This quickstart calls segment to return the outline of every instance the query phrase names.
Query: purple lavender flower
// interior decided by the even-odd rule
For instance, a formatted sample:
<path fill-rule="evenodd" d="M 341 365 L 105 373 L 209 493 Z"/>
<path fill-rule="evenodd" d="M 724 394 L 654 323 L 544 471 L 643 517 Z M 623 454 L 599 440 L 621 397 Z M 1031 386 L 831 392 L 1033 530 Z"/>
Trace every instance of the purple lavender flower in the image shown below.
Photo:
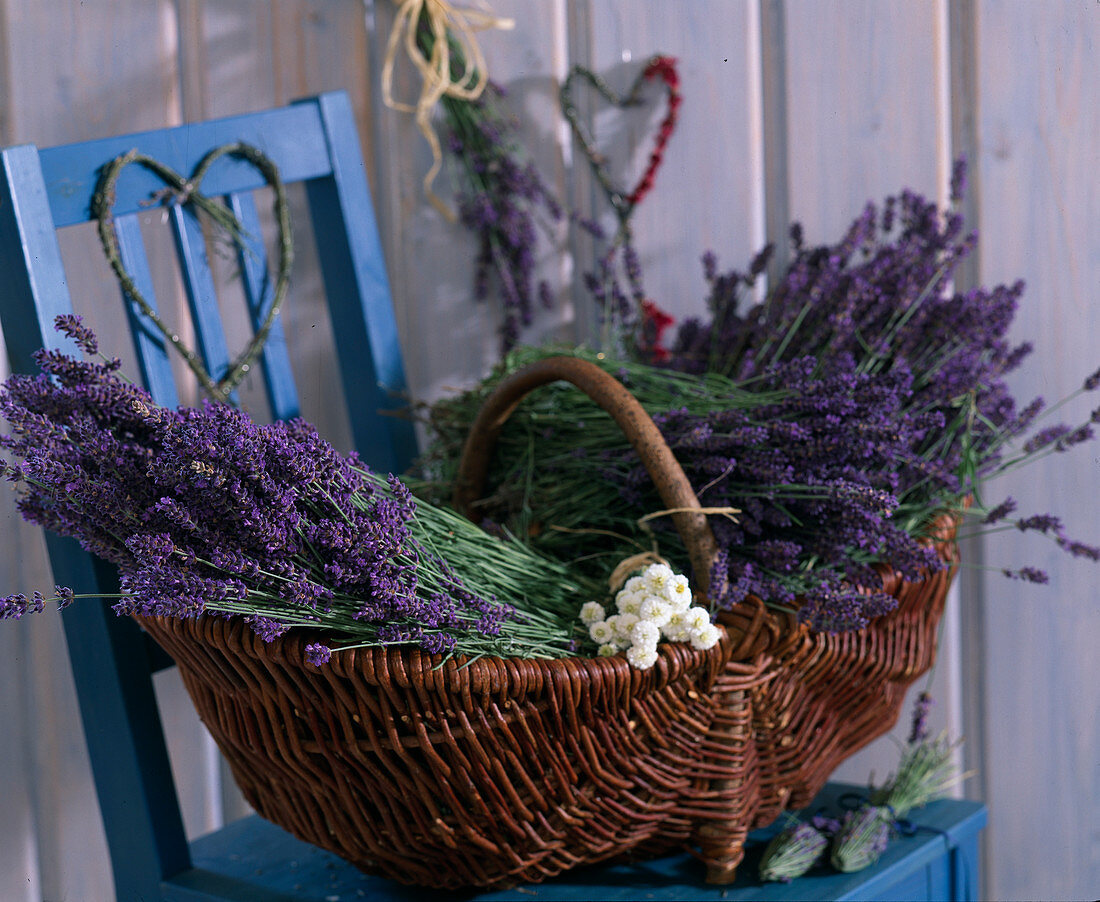
<path fill-rule="evenodd" d="M 269 643 L 286 633 L 289 627 L 270 618 L 257 615 L 247 618 L 247 622 L 255 634 L 260 637 L 263 642 Z"/>
<path fill-rule="evenodd" d="M 330 647 L 320 643 L 313 643 L 307 645 L 304 650 L 306 662 L 316 667 L 320 667 L 328 663 L 331 658 L 332 650 Z"/>
<path fill-rule="evenodd" d="M 1060 533 L 1062 528 L 1061 520 L 1057 517 L 1049 514 L 1039 514 L 1017 520 L 1015 525 L 1021 532 L 1026 531 L 1037 531 L 1045 534 L 1049 532 Z"/>
<path fill-rule="evenodd" d="M 1017 504 L 1013 498 L 1009 497 L 988 512 L 988 514 L 980 521 L 984 524 L 994 524 L 1004 519 L 1016 510 Z"/>
<path fill-rule="evenodd" d="M 16 593 L 0 599 L 0 620 L 9 619 L 19 620 L 28 610 L 28 604 L 26 595 L 22 593 Z"/>
<path fill-rule="evenodd" d="M 935 703 L 931 695 L 926 692 L 921 692 L 914 706 L 914 713 L 908 743 L 913 744 L 925 741 L 929 737 L 928 720 L 931 710 Z"/>
<path fill-rule="evenodd" d="M 91 329 L 84 325 L 81 316 L 73 314 L 60 314 L 55 317 L 54 325 L 58 331 L 74 340 L 87 356 L 95 356 L 98 352 L 98 341 Z"/>
<path fill-rule="evenodd" d="M 1045 584 L 1049 583 L 1049 576 L 1045 571 L 1032 567 L 1024 567 L 1016 570 L 1006 569 L 1002 571 L 1005 576 L 1011 579 L 1020 580 L 1037 584 Z"/>

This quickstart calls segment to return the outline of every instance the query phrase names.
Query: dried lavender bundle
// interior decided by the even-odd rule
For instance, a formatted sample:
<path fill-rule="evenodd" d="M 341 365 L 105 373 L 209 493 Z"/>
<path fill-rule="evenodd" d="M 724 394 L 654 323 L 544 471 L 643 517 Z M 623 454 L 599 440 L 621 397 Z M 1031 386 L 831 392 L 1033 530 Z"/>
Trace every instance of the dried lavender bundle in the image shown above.
<path fill-rule="evenodd" d="M 892 821 L 888 809 L 866 804 L 845 817 L 840 830 L 834 838 L 830 853 L 830 863 L 840 872 L 853 872 L 861 870 L 876 863 L 888 846 Z"/>
<path fill-rule="evenodd" d="M 791 823 L 773 838 L 765 849 L 759 867 L 759 879 L 764 882 L 788 882 L 802 876 L 817 864 L 824 856 L 829 844 L 828 835 L 816 825 L 792 819 Z"/>
<path fill-rule="evenodd" d="M 739 509 L 736 521 L 716 518 L 712 524 L 723 551 L 711 576 L 714 602 L 729 607 L 751 592 L 777 605 L 789 605 L 801 595 L 801 617 L 822 629 L 859 627 L 894 603 L 890 596 L 853 587 L 877 578 L 870 563 L 886 558 L 912 578 L 943 565 L 919 539 L 930 512 L 927 505 L 905 513 L 894 492 L 900 467 L 917 464 L 909 449 L 915 436 L 939 421 L 896 412 L 907 389 L 904 376 L 878 377 L 850 372 L 827 379 L 815 378 L 813 361 L 798 360 L 741 385 L 720 375 L 690 376 L 576 351 L 621 378 L 657 422 L 705 506 Z M 494 468 L 498 478 L 484 512 L 553 555 L 597 569 L 649 545 L 652 539 L 637 523 L 638 518 L 662 507 L 650 480 L 624 436 L 606 414 L 571 386 L 549 386 L 525 401 L 503 429 Z M 437 405 L 431 413 L 438 440 L 430 460 L 436 486 L 449 486 L 458 447 L 487 390 L 504 374 L 542 354 L 528 350 L 514 353 L 497 374 L 477 390 Z M 662 551 L 686 567 L 684 550 L 667 524 L 656 524 Z"/>
<path fill-rule="evenodd" d="M 915 704 L 911 731 L 896 773 L 889 778 L 885 785 L 873 791 L 868 802 L 848 816 L 834 840 L 829 860 L 838 870 L 856 871 L 875 863 L 887 846 L 891 830 L 905 820 L 910 812 L 946 795 L 948 790 L 962 778 L 955 768 L 954 753 L 960 742 L 949 741 L 944 734 L 932 739 L 928 732 L 927 719 L 933 701 L 927 693 L 922 693 Z"/>
<path fill-rule="evenodd" d="M 523 330 L 534 323 L 536 305 L 552 309 L 555 300 L 548 281 L 536 279 L 540 218 L 544 233 L 563 217 L 563 210 L 521 145 L 518 119 L 508 111 L 504 88 L 490 80 L 476 101 L 445 95 L 440 101 L 446 132 L 445 147 L 455 162 L 456 197 L 459 221 L 477 237 L 478 246 L 474 271 L 474 298 L 486 302 L 494 290 L 499 298 L 501 348 L 505 353 L 517 343 Z M 470 77 L 462 47 L 450 37 L 450 65 L 456 78 Z M 431 57 L 436 36 L 423 16 L 417 31 L 417 43 L 427 58 Z M 594 223 L 578 222 L 583 228 L 600 231 Z"/>
<path fill-rule="evenodd" d="M 302 420 L 258 426 L 244 412 L 220 403 L 171 410 L 155 405 L 147 393 L 119 376 L 119 361 L 89 362 L 42 350 L 36 358 L 43 374 L 10 376 L 0 394 L 0 412 L 12 426 L 0 443 L 19 463 L 7 467 L 7 476 L 20 490 L 18 506 L 25 519 L 79 540 L 84 548 L 120 566 L 122 592 L 114 607 L 119 613 L 187 617 L 205 613 L 246 616 L 257 634 L 269 641 L 294 626 L 318 631 L 310 659 L 321 663 L 333 648 L 412 642 L 430 652 L 560 657 L 573 649 L 576 612 L 593 588 L 525 547 L 489 536 L 453 513 L 415 502 L 400 479 L 372 474 L 353 457 L 343 457 Z M 42 597 L 14 595 L 0 601 L 0 619 L 41 608 Z M 88 350 L 78 320 L 60 324 Z M 58 603 L 70 603 L 75 593 L 59 588 Z"/>

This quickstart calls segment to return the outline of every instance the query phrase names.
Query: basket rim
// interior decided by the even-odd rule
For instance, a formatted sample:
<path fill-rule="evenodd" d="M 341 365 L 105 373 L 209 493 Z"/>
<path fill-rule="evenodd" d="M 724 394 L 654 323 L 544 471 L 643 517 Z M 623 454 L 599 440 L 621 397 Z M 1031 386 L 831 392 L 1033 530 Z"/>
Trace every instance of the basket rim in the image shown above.
<path fill-rule="evenodd" d="M 174 648 L 165 648 L 174 657 L 189 644 L 231 655 L 306 673 L 356 679 L 370 685 L 384 685 L 390 682 L 405 689 L 414 686 L 454 693 L 468 692 L 513 697 L 540 692 L 544 686 L 582 682 L 592 684 L 612 693 L 647 694 L 680 679 L 693 677 L 707 689 L 727 664 L 734 644 L 725 628 L 719 623 L 720 641 L 710 649 L 699 650 L 686 643 L 660 642 L 657 662 L 645 671 L 633 668 L 622 654 L 607 657 L 578 655 L 559 658 L 527 658 L 484 655 L 471 660 L 467 656 L 430 654 L 409 643 L 333 650 L 329 663 L 317 667 L 305 660 L 305 646 L 317 636 L 304 629 L 292 629 L 268 643 L 252 632 L 243 618 L 206 614 L 185 618 L 131 615 L 160 645 L 165 637 Z"/>

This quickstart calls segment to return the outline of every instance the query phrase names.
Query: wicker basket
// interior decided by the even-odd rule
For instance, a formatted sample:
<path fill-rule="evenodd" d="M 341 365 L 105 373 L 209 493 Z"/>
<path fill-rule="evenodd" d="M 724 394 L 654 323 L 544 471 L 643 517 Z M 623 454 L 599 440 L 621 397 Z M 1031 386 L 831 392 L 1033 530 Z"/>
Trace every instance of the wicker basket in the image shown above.
<path fill-rule="evenodd" d="M 740 808 L 743 766 L 735 749 L 744 731 L 712 693 L 735 643 L 723 628 L 719 644 L 705 652 L 666 642 L 651 670 L 636 671 L 622 657 L 543 660 L 481 658 L 470 663 L 439 658 L 408 647 L 340 651 L 321 669 L 304 663 L 305 638 L 292 632 L 266 645 L 242 621 L 203 617 L 187 620 L 138 617 L 143 626 L 175 659 L 198 712 L 221 749 L 245 797 L 258 813 L 305 840 L 332 851 L 370 873 L 434 888 L 499 887 L 545 879 L 572 867 L 635 853 L 648 855 L 673 847 L 694 846 L 705 860 L 721 864 L 739 849 L 743 837 L 729 826 L 729 812 Z M 687 479 L 641 406 L 619 385 L 618 403 L 655 443 L 647 458 L 671 503 L 698 506 Z M 686 542 L 710 555 L 716 545 L 704 515 L 686 513 L 678 518 Z"/>
<path fill-rule="evenodd" d="M 787 808 L 804 807 L 819 792 L 838 763 L 896 725 L 907 687 L 930 668 L 935 658 L 938 625 L 957 561 L 953 519 L 946 517 L 937 523 L 936 549 L 949 567 L 918 582 L 908 582 L 887 566 L 878 567 L 884 590 L 899 599 L 895 610 L 856 632 L 830 634 L 813 632 L 791 615 L 778 614 L 753 597 L 719 617 L 735 647 L 710 693 L 717 707 L 705 747 L 712 763 L 720 769 L 680 813 L 689 820 L 703 823 L 694 836 L 709 842 L 703 853 L 709 883 L 731 883 L 743 855 L 743 842 L 750 829 L 771 823 Z M 686 510 L 700 507 L 694 493 L 668 474 L 683 474 L 654 424 L 621 384 L 594 364 L 576 358 L 556 357 L 534 363 L 504 380 L 488 398 L 467 439 L 456 490 L 456 504 L 466 511 L 481 496 L 493 447 L 503 423 L 527 393 L 557 379 L 570 381 L 617 420 L 652 476 L 666 508 L 684 511 L 672 516 L 691 558 L 697 586 L 705 593 L 716 546 L 702 514 Z"/>

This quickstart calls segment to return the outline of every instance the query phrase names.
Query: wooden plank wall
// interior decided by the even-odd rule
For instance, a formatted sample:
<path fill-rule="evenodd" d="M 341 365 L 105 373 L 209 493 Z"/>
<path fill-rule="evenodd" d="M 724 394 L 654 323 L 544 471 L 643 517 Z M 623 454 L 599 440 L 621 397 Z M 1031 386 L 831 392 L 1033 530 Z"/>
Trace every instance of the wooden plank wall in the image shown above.
<path fill-rule="evenodd" d="M 493 77 L 507 87 L 527 145 L 549 185 L 580 210 L 612 222 L 561 121 L 555 85 L 575 62 L 587 63 L 622 90 L 655 51 L 679 57 L 686 103 L 656 188 L 634 219 L 647 292 L 678 317 L 703 311 L 702 251 L 713 249 L 725 266 L 742 265 L 766 238 L 780 238 L 789 218 L 800 219 L 810 240 L 833 240 L 868 200 L 908 187 L 942 198 L 953 152 L 969 148 L 979 179 L 974 205 L 983 237 L 973 277 L 985 282 L 1029 279 L 1017 329 L 1040 349 L 1017 383 L 1019 395 L 1062 396 L 1094 369 L 1100 268 L 1100 6 L 1089 0 L 1026 3 L 1003 0 L 696 0 L 673 4 L 656 0 L 497 0 L 494 10 L 517 21 L 515 30 L 480 35 Z M 496 310 L 470 300 L 472 239 L 426 204 L 419 186 L 429 155 L 410 118 L 381 107 L 378 89 L 381 56 L 395 7 L 387 0 L 0 0 L 0 142 L 52 144 L 261 108 L 326 89 L 345 88 L 353 99 L 371 172 L 413 392 L 422 399 L 476 379 L 497 356 Z M 967 757 L 981 772 L 966 788 L 993 806 L 984 859 L 986 898 L 1090 897 L 1100 883 L 1100 716 L 1094 643 L 1100 618 L 1089 567 L 1048 555 L 1041 545 L 997 540 L 975 550 L 995 565 L 1020 561 L 1050 567 L 1053 585 L 1043 589 L 976 573 L 953 604 L 936 681 L 938 723 L 973 733 Z M 57 619 L 46 616 L 0 629 L 0 718 L 16 727 L 0 732 L 0 899 L 109 899 L 104 847 Z M 308 414 L 342 447 L 349 439 L 330 392 L 335 380 L 315 299 L 321 290 L 316 266 L 303 235 L 286 322 Z M 177 683 L 169 676 L 158 688 L 165 703 L 189 831 L 202 832 L 241 809 Z M 1026 510 L 1054 508 L 1087 542 L 1100 539 L 1091 501 L 1097 493 L 1096 451 L 1042 464 L 1007 488 Z M 530 337 L 583 338 L 591 309 L 577 287 L 595 249 L 561 228 L 547 240 L 539 271 L 552 281 L 561 304 L 539 319 Z M 654 118 L 616 113 L 583 96 L 602 148 L 627 179 L 643 165 Z M 49 585 L 40 536 L 20 523 L 4 497 L 0 581 L 6 592 Z M 110 277 L 89 235 L 76 235 L 64 247 L 77 303 L 108 325 L 118 307 Z M 885 740 L 842 767 L 841 775 L 859 781 L 889 769 L 897 750 Z M 172 271 L 162 266 L 157 276 L 167 297 L 178 293 Z M 400 66 L 397 89 L 407 98 L 416 86 Z"/>

